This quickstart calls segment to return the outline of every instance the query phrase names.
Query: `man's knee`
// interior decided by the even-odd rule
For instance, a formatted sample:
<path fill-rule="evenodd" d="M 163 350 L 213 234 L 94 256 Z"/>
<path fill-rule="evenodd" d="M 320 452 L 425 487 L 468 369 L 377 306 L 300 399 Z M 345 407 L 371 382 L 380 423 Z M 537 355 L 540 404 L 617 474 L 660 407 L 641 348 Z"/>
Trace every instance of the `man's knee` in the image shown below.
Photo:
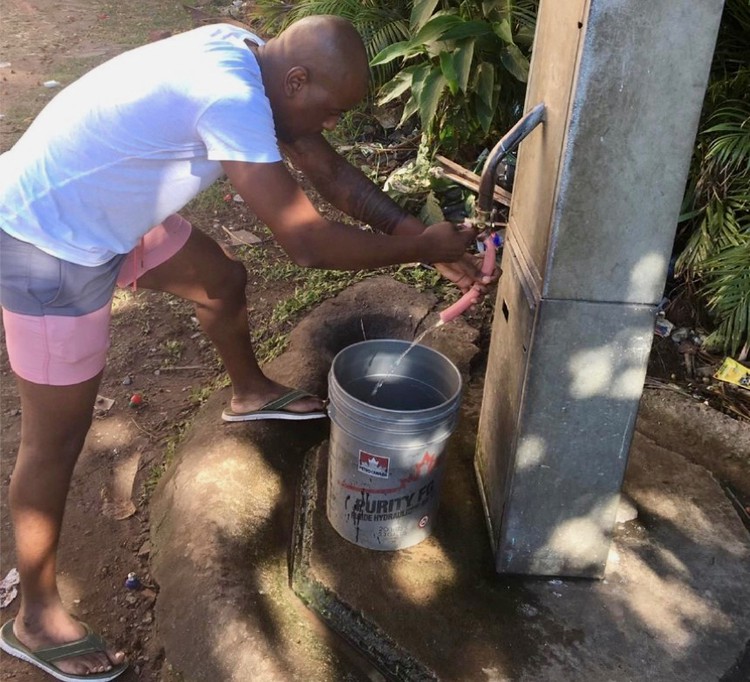
<path fill-rule="evenodd" d="M 222 262 L 221 271 L 213 274 L 216 276 L 216 291 L 209 298 L 217 298 L 224 301 L 235 301 L 240 300 L 244 301 L 245 297 L 245 290 L 247 282 L 247 270 L 242 262 L 228 256 Z"/>
<path fill-rule="evenodd" d="M 229 271 L 227 277 L 229 286 L 233 292 L 239 293 L 244 296 L 247 283 L 247 272 L 246 268 L 242 262 L 238 260 L 230 260 L 228 269 Z"/>

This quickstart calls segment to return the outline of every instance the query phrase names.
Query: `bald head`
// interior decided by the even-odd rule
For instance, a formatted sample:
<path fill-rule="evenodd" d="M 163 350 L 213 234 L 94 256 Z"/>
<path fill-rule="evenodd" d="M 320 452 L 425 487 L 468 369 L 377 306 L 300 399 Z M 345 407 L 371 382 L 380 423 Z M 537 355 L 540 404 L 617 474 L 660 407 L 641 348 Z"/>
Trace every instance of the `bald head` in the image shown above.
<path fill-rule="evenodd" d="M 344 81 L 356 82 L 365 96 L 369 77 L 369 66 L 365 47 L 360 36 L 351 23 L 340 17 L 329 15 L 319 15 L 301 19 L 293 24 L 278 36 L 280 47 L 291 66 L 292 62 L 307 66 L 311 71 L 313 78 L 328 79 L 339 86 Z"/>
<path fill-rule="evenodd" d="M 360 102 L 367 94 L 369 82 L 369 65 L 365 48 L 361 38 L 351 23 L 340 17 L 329 15 L 319 15 L 300 19 L 259 49 L 259 58 L 265 87 L 273 110 L 279 136 L 283 139 L 321 130 L 328 127 L 332 117 L 338 120 L 338 116 Z M 311 125 L 303 125 L 312 112 L 310 107 L 317 107 L 324 116 L 316 131 L 310 131 Z"/>

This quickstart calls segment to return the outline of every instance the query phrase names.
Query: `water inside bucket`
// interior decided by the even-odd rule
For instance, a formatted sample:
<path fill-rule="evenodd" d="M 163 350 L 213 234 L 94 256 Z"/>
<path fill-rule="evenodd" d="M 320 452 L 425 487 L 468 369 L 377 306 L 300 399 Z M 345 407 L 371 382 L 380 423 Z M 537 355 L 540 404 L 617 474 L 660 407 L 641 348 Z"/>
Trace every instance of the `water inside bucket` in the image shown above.
<path fill-rule="evenodd" d="M 441 405 L 447 398 L 435 388 L 423 382 L 413 378 L 400 376 L 391 373 L 385 376 L 367 376 L 358 378 L 352 381 L 345 386 L 346 391 L 355 398 L 375 407 L 392 410 L 403 411 L 412 411 L 428 409 Z"/>

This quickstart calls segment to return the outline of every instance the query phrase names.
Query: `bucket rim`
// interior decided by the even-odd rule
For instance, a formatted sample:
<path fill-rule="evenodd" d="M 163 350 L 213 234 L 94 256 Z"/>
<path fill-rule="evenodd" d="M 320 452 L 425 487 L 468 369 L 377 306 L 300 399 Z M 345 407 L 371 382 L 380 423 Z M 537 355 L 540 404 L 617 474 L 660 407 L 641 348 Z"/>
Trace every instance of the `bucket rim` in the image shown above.
<path fill-rule="evenodd" d="M 459 399 L 463 388 L 463 378 L 457 366 L 443 353 L 420 343 L 414 344 L 422 349 L 439 357 L 450 367 L 457 380 L 457 387 L 453 394 L 439 404 L 426 408 L 411 410 L 400 410 L 375 406 L 348 393 L 340 384 L 334 372 L 335 366 L 341 355 L 350 349 L 360 346 L 380 342 L 396 343 L 403 346 L 405 351 L 413 342 L 400 339 L 390 339 L 384 338 L 365 340 L 349 344 L 336 353 L 331 363 L 329 375 L 334 378 L 337 386 L 346 394 L 347 398 L 356 404 L 364 406 L 369 410 L 375 410 L 385 413 L 402 414 L 406 413 L 416 415 L 439 411 Z"/>

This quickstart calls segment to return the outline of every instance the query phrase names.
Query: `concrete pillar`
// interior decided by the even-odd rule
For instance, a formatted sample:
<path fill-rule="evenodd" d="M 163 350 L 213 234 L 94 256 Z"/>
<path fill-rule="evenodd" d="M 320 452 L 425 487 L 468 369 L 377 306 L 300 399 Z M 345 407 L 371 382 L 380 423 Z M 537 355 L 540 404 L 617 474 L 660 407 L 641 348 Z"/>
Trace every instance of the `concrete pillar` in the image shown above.
<path fill-rule="evenodd" d="M 723 4 L 722 0 L 541 0 L 525 110 L 543 101 L 547 120 L 521 143 L 495 312 L 475 461 L 499 573 L 599 577 L 603 573 L 652 339 L 655 308 L 661 298 Z"/>

